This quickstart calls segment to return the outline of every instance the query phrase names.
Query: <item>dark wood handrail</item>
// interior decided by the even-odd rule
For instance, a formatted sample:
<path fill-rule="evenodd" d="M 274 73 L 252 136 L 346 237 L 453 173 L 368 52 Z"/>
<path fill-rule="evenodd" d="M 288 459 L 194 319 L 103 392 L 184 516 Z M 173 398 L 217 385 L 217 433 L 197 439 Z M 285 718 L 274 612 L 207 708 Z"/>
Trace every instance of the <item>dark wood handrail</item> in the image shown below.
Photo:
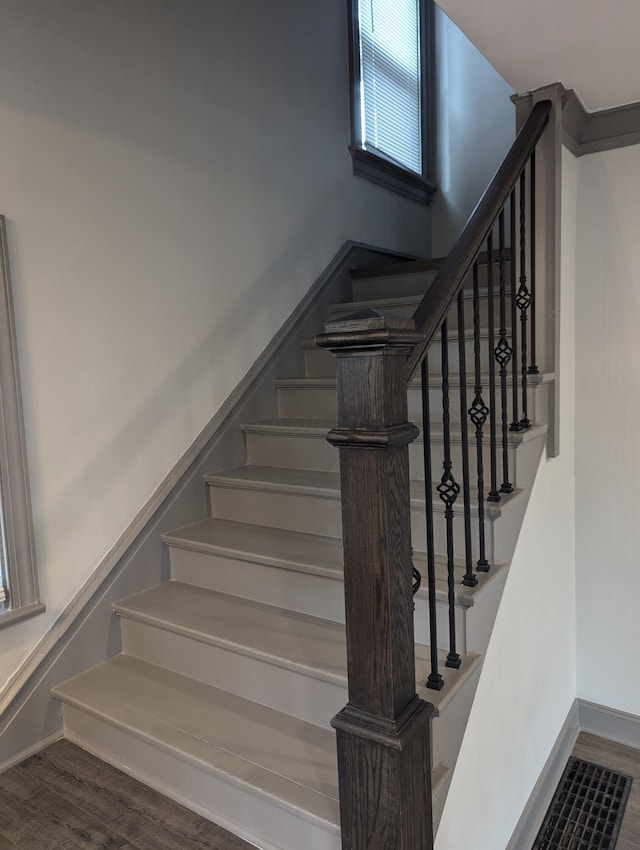
<path fill-rule="evenodd" d="M 425 333 L 425 338 L 413 351 L 408 362 L 408 380 L 410 381 L 421 362 L 435 334 L 439 330 L 455 299 L 471 266 L 477 257 L 494 222 L 503 207 L 537 143 L 548 121 L 552 104 L 549 99 L 536 104 L 507 155 L 477 205 L 460 236 L 454 245 L 415 312 L 413 316 L 417 330 Z"/>

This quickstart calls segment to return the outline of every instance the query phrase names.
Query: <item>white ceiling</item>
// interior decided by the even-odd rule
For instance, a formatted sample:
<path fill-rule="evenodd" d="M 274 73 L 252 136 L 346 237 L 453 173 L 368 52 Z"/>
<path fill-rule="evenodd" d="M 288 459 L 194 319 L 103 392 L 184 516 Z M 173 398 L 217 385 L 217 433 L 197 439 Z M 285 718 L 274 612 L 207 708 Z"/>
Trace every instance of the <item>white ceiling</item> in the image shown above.
<path fill-rule="evenodd" d="M 640 100 L 640 0 L 438 0 L 438 4 L 477 47 L 515 90 L 521 93 L 559 80 L 569 89 L 575 89 L 587 110 L 594 111 Z"/>

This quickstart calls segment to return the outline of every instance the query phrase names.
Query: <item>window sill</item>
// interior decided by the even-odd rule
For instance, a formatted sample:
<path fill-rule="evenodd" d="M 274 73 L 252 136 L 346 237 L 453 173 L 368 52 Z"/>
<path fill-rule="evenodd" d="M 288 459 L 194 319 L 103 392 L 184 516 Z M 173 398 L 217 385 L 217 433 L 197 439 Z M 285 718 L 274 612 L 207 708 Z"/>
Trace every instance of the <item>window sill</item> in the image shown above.
<path fill-rule="evenodd" d="M 354 175 L 361 176 L 377 184 L 397 193 L 426 205 L 430 205 L 432 196 L 436 189 L 435 185 L 426 179 L 372 153 L 352 145 L 349 149 L 352 157 Z"/>
<path fill-rule="evenodd" d="M 5 608 L 4 604 L 0 604 L 0 629 L 4 628 L 42 613 L 46 610 L 45 606 L 41 601 L 18 608 Z"/>

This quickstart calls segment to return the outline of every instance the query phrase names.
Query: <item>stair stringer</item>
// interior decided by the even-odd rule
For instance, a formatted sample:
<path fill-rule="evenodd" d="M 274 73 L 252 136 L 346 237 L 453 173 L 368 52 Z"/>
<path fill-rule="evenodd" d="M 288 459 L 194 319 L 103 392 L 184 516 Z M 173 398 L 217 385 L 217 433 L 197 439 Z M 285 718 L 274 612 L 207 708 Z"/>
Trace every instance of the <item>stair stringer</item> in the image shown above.
<path fill-rule="evenodd" d="M 527 833 L 529 844 L 511 838 L 548 758 L 558 754 L 558 745 L 565 754 L 571 751 L 570 737 L 576 735 L 575 720 L 568 721 L 575 699 L 575 613 L 574 526 L 573 459 L 570 452 L 563 452 L 555 458 L 544 457 L 534 481 L 500 605 L 483 662 L 483 670 L 469 716 L 441 825 L 441 834 L 435 844 L 436 850 L 473 844 L 479 850 L 531 846 L 546 810 L 546 803 L 528 814 Z M 474 812 L 482 812 L 483 830 L 460 824 L 459 810 L 472 794 Z M 567 723 L 572 732 L 562 735 Z"/>
<path fill-rule="evenodd" d="M 434 827 L 436 831 L 445 805 L 449 788 L 454 777 L 458 757 L 481 678 L 487 651 L 490 645 L 495 623 L 509 577 L 510 570 L 509 566 L 500 572 L 492 582 L 481 590 L 477 602 L 468 612 L 466 622 L 468 650 L 478 654 L 481 660 L 477 672 L 469 686 L 465 707 L 458 706 L 458 715 L 446 731 L 452 738 L 449 750 L 455 754 L 448 765 L 451 769 L 451 777 L 439 809 L 434 815 Z M 536 440 L 536 451 L 529 464 L 531 477 L 529 486 L 524 485 L 518 504 L 517 513 L 509 515 L 509 523 L 501 526 L 497 532 L 500 537 L 501 549 L 505 556 L 504 560 L 510 565 L 523 524 L 532 490 L 544 453 L 544 438 Z M 419 689 L 419 695 L 424 699 L 429 700 L 429 689 Z M 482 614 L 474 617 L 479 611 L 482 606 Z"/>

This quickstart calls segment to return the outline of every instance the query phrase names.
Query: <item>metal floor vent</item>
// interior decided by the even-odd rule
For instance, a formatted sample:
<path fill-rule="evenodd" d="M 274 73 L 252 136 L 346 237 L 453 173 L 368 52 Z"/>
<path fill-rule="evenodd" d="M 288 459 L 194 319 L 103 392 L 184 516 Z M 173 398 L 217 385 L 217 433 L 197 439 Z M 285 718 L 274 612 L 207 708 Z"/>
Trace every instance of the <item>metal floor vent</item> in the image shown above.
<path fill-rule="evenodd" d="M 560 781 L 532 850 L 614 850 L 632 782 L 631 778 L 590 762 L 571 757 Z"/>

